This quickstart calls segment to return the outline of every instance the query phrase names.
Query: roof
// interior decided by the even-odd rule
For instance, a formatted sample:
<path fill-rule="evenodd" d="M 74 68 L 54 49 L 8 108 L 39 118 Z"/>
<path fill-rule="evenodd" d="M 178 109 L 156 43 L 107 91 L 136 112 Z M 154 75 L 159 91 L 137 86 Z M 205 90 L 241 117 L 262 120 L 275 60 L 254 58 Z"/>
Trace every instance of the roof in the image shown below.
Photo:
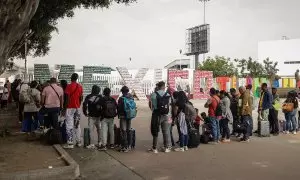
<path fill-rule="evenodd" d="M 169 68 L 174 66 L 175 65 L 181 65 L 179 64 L 184 65 L 190 65 L 190 59 L 177 59 L 171 62 L 167 65 L 166 64 L 165 68 Z"/>

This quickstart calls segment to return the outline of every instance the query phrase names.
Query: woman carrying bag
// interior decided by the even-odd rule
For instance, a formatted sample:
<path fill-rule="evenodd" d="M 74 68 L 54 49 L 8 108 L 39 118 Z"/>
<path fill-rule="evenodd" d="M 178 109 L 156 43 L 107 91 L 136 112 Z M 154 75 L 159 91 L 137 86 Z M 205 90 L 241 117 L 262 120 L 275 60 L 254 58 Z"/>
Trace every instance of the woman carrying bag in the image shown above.
<path fill-rule="evenodd" d="M 296 116 L 298 105 L 298 101 L 296 95 L 297 94 L 293 91 L 290 91 L 288 94 L 287 98 L 282 107 L 283 113 L 285 114 L 286 124 L 286 132 L 284 133 L 288 134 L 291 132 L 293 132 L 293 134 L 296 134 Z"/>

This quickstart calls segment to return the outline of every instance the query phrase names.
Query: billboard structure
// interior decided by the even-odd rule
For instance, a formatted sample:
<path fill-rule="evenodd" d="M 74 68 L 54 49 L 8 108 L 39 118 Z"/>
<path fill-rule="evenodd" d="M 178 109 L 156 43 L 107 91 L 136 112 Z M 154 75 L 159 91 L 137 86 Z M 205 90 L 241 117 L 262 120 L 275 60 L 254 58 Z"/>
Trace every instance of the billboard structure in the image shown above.
<path fill-rule="evenodd" d="M 205 24 L 197 26 L 187 29 L 186 34 L 186 55 L 191 56 L 191 55 L 195 55 L 195 69 L 197 69 L 198 65 L 198 58 L 199 54 L 204 54 L 209 52 L 210 48 L 210 41 L 209 43 L 210 37 L 210 25 L 208 24 Z"/>

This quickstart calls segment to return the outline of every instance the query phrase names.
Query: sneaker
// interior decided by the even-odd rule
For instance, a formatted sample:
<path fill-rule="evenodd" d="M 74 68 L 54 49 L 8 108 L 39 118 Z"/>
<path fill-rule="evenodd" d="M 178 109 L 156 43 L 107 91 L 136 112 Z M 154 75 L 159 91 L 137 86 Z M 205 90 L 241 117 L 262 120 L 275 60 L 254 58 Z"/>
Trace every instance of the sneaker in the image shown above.
<path fill-rule="evenodd" d="M 246 142 L 244 143 L 250 142 L 250 139 L 247 139 L 241 138 L 240 142 Z"/>
<path fill-rule="evenodd" d="M 171 148 L 165 148 L 165 151 L 163 152 L 167 153 L 171 152 Z"/>
<path fill-rule="evenodd" d="M 184 146 L 184 151 L 188 151 L 188 147 L 186 146 Z"/>
<path fill-rule="evenodd" d="M 106 146 L 101 146 L 101 148 L 100 146 L 98 150 L 101 151 L 106 151 L 107 150 Z"/>
<path fill-rule="evenodd" d="M 288 131 L 286 131 L 286 134 L 290 134 L 290 132 Z"/>
<path fill-rule="evenodd" d="M 67 144 L 63 145 L 63 148 L 66 149 L 73 149 L 74 147 L 74 145 L 72 144 Z"/>
<path fill-rule="evenodd" d="M 129 148 L 123 148 L 125 149 L 121 152 L 128 153 L 130 151 Z"/>
<path fill-rule="evenodd" d="M 159 150 L 155 149 L 152 148 L 147 151 L 149 152 L 153 152 L 151 153 L 157 154 L 159 152 L 157 151 Z"/>
<path fill-rule="evenodd" d="M 294 130 L 293 135 L 296 135 L 298 133 L 295 131 Z"/>
<path fill-rule="evenodd" d="M 210 143 L 213 145 L 217 145 L 218 143 L 218 141 L 214 141 Z"/>
<path fill-rule="evenodd" d="M 175 151 L 178 152 L 184 152 L 185 151 L 184 147 L 180 148 L 176 148 Z"/>
<path fill-rule="evenodd" d="M 224 139 L 220 142 L 224 143 L 228 143 L 232 140 L 228 139 Z"/>
<path fill-rule="evenodd" d="M 91 144 L 85 147 L 88 149 L 95 149 L 96 148 L 94 144 Z"/>
<path fill-rule="evenodd" d="M 82 147 L 82 144 L 81 143 L 77 143 L 76 146 L 78 147 Z"/>
<path fill-rule="evenodd" d="M 112 143 L 109 147 L 110 149 L 114 149 L 115 148 L 113 144 Z"/>

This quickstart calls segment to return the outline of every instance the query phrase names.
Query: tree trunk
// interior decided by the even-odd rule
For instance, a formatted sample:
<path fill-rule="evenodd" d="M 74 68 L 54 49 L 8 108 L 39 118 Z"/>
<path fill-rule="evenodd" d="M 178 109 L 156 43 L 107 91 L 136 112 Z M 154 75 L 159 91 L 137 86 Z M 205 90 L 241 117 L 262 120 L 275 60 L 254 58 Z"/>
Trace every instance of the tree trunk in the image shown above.
<path fill-rule="evenodd" d="M 0 0 L 0 75 L 5 71 L 6 65 L 7 60 L 14 54 L 15 48 L 25 36 L 25 35 L 28 30 L 29 24 L 37 9 L 40 0 Z"/>

